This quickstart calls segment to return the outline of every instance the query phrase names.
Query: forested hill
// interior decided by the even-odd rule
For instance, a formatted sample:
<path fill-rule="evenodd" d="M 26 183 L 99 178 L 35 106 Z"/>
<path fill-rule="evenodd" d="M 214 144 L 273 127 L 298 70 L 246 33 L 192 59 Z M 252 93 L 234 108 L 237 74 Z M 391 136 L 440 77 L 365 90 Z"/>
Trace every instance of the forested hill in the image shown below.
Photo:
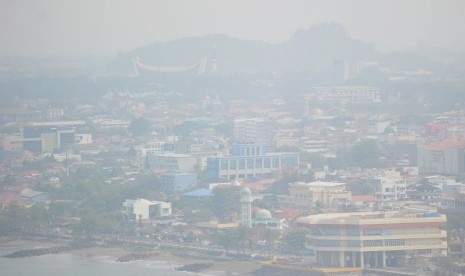
<path fill-rule="evenodd" d="M 119 54 L 110 65 L 109 69 L 114 72 L 126 72 L 133 69 L 131 59 L 138 58 L 145 63 L 158 66 L 175 66 L 195 64 L 205 57 L 209 60 L 216 59 L 218 64 L 218 70 L 224 73 L 247 72 L 264 72 L 293 73 L 329 69 L 333 67 L 335 61 L 343 59 L 362 60 L 376 60 L 382 55 L 374 49 L 373 45 L 351 37 L 347 33 L 341 24 L 332 23 L 316 25 L 306 30 L 298 30 L 288 41 L 277 44 L 273 44 L 260 41 L 242 40 L 224 35 L 210 35 L 199 37 L 184 38 L 166 42 L 157 42 L 145 47 L 138 48 L 130 52 Z"/>

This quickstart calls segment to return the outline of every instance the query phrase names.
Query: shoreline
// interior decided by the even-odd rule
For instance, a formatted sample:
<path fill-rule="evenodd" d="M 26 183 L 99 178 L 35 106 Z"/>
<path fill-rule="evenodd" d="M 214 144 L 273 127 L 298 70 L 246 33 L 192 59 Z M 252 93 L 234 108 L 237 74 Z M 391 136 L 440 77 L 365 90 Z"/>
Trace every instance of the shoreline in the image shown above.
<path fill-rule="evenodd" d="M 187 265 L 203 263 L 212 263 L 212 266 L 194 273 L 211 276 L 234 275 L 251 275 L 255 269 L 261 266 L 253 261 L 214 261 L 207 258 L 189 258 L 178 256 L 166 250 L 155 250 L 156 253 L 140 259 L 130 259 L 127 263 L 143 261 L 151 264 L 163 266 L 171 266 L 175 269 Z M 99 246 L 97 245 L 88 247 L 70 250 L 58 253 L 71 254 L 85 258 L 102 257 L 108 257 L 116 262 L 119 258 L 133 254 L 138 251 L 122 246 Z M 54 248 L 66 245 L 62 242 L 55 242 L 41 241 L 22 239 L 9 239 L 5 240 L 0 240 L 0 256 L 23 250 Z"/>

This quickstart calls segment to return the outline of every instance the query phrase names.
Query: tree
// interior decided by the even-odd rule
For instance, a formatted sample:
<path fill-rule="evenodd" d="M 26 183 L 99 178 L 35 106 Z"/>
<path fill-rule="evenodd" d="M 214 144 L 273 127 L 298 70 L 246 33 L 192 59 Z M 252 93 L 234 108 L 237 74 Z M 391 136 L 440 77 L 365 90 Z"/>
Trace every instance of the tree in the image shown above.
<path fill-rule="evenodd" d="M 185 220 L 190 223 L 195 223 L 204 221 L 208 221 L 212 220 L 215 216 L 215 214 L 209 209 L 208 209 L 202 208 L 204 209 L 196 210 L 195 211 L 190 209 L 185 211 Z"/>
<path fill-rule="evenodd" d="M 226 250 L 227 254 L 231 248 L 238 243 L 238 236 L 236 231 L 231 230 L 227 230 L 225 231 L 216 233 L 214 238 L 216 243 L 221 246 Z"/>
<path fill-rule="evenodd" d="M 287 246 L 294 254 L 298 254 L 301 250 L 305 248 L 306 237 L 306 233 L 302 230 L 295 230 L 289 233 L 288 233 L 286 237 L 285 238 L 285 242 Z"/>
<path fill-rule="evenodd" d="M 295 182 L 300 180 L 300 176 L 296 173 L 290 172 L 284 172 L 281 178 L 275 182 L 271 185 L 267 187 L 267 191 L 272 193 L 275 194 L 287 194 L 288 192 L 289 183 Z"/>
<path fill-rule="evenodd" d="M 353 195 L 365 195 L 372 194 L 375 190 L 373 186 L 366 182 L 368 181 L 365 180 L 357 180 L 349 182 L 347 186 L 348 190 L 350 190 Z"/>
<path fill-rule="evenodd" d="M 379 150 L 376 141 L 372 140 L 365 140 L 358 143 L 351 148 L 351 161 L 356 165 L 362 168 L 375 168 L 380 166 L 379 158 Z"/>
<path fill-rule="evenodd" d="M 145 118 L 141 117 L 139 118 L 133 118 L 130 123 L 129 128 L 129 132 L 134 136 L 142 136 L 149 132 L 150 122 Z"/>
<path fill-rule="evenodd" d="M 229 187 L 216 187 L 214 190 L 214 196 L 210 200 L 210 208 L 213 213 L 221 220 L 227 220 L 231 218 L 233 213 L 238 212 L 240 208 L 240 196 L 238 191 L 233 189 Z"/>
<path fill-rule="evenodd" d="M 325 160 L 320 154 L 314 153 L 310 153 L 305 151 L 301 151 L 300 154 L 300 159 L 301 163 L 310 163 L 312 168 L 312 170 L 317 169 L 322 169 L 326 164 Z"/>
<path fill-rule="evenodd" d="M 251 228 L 245 227 L 240 227 L 237 234 L 238 236 L 238 241 L 240 242 L 243 252 L 244 255 L 247 245 L 249 245 L 251 250 L 252 250 L 254 245 L 253 240 L 253 233 Z"/>

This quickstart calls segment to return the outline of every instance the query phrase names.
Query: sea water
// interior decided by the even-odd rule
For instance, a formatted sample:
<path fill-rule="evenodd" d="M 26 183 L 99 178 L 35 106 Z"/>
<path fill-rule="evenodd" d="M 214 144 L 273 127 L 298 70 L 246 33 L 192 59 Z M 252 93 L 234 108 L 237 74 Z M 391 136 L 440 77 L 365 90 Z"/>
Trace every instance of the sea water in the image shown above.
<path fill-rule="evenodd" d="M 112 258 L 104 256 L 99 257 L 93 256 L 79 256 L 68 253 L 62 253 L 60 254 L 49 254 L 40 256 L 20 258 L 0 258 L 0 276 L 7 276 L 82 276 L 152 276 L 159 275 L 174 276 L 199 275 L 198 274 L 176 271 L 174 269 L 175 265 L 168 262 L 147 261 L 117 262 Z"/>

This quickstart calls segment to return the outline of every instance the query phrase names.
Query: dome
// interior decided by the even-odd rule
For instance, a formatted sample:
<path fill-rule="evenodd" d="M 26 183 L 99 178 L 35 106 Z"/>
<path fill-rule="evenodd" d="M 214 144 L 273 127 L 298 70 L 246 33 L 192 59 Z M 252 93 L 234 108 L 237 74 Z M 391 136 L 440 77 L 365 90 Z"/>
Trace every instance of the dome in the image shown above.
<path fill-rule="evenodd" d="M 249 188 L 245 188 L 241 190 L 240 195 L 251 195 L 251 190 Z"/>
<path fill-rule="evenodd" d="M 272 219 L 272 215 L 271 215 L 270 211 L 269 211 L 265 209 L 261 209 L 256 213 L 255 218 L 256 220 L 265 221 L 263 220 L 268 220 Z"/>

